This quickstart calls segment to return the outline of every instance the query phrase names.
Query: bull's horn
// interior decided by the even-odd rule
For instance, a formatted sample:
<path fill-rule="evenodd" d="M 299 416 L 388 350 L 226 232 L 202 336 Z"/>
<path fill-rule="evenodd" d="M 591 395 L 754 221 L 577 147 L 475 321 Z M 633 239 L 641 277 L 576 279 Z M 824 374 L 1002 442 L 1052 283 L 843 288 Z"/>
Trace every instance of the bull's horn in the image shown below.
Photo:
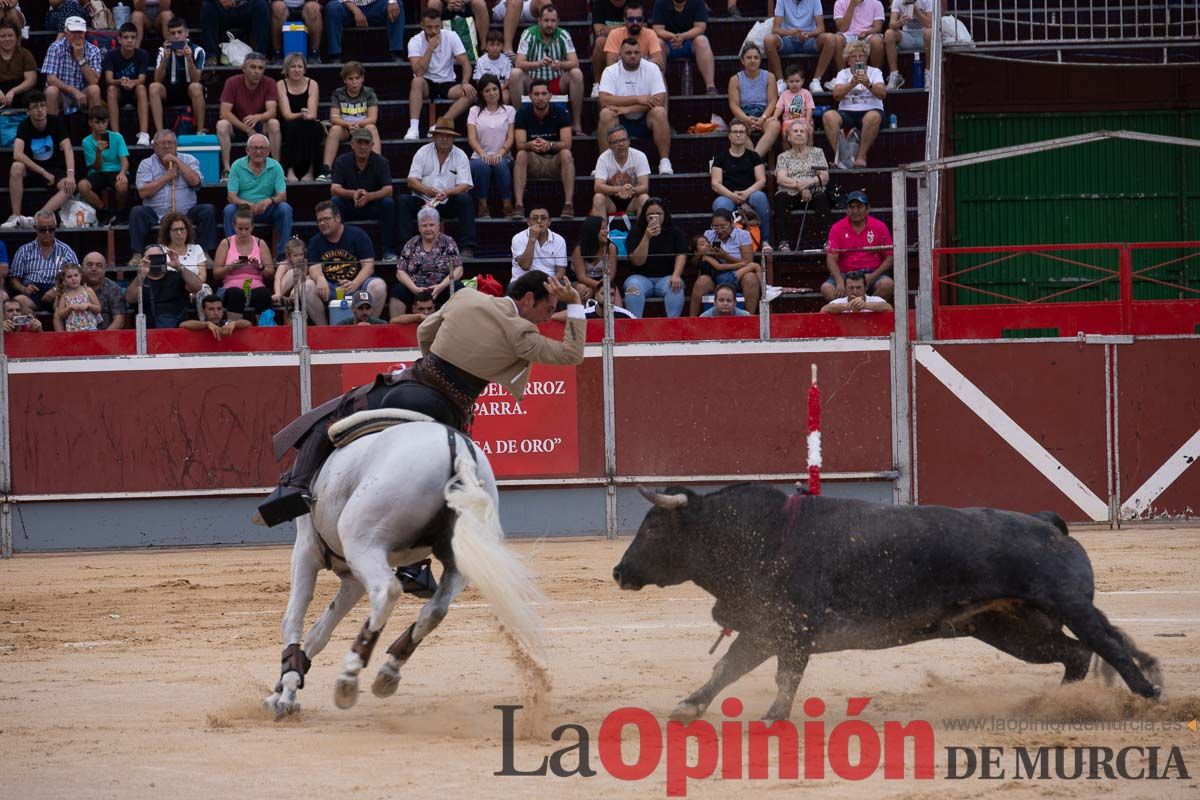
<path fill-rule="evenodd" d="M 686 494 L 678 494 L 670 495 L 657 493 L 644 487 L 639 487 L 639 491 L 646 500 L 657 507 L 669 510 L 681 508 L 687 504 L 688 498 Z"/>

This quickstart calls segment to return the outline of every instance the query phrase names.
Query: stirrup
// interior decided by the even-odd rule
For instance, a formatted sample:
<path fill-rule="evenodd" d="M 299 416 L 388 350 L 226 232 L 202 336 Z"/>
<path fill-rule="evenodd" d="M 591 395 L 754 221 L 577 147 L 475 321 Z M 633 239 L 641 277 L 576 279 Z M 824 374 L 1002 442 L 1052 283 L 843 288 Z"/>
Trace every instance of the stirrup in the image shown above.
<path fill-rule="evenodd" d="M 261 519 L 263 524 L 272 527 L 291 520 L 309 513 L 311 509 L 311 497 L 303 490 L 295 487 L 279 486 L 258 507 L 257 519 Z"/>

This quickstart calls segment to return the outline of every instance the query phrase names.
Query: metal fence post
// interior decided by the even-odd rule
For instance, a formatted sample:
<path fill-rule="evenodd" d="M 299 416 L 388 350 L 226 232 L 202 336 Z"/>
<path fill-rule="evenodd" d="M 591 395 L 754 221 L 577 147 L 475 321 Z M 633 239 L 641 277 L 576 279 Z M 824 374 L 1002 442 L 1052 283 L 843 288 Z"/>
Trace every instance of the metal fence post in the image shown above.
<path fill-rule="evenodd" d="M 602 288 L 604 301 L 604 335 L 602 341 L 602 369 L 604 417 L 606 534 L 609 539 L 616 538 L 619 532 L 618 508 L 616 490 L 615 400 L 614 381 L 614 348 L 615 330 L 613 310 L 611 301 L 610 271 L 606 263 L 603 278 Z"/>
<path fill-rule="evenodd" d="M 912 415 L 910 395 L 910 372 L 908 312 L 908 272 L 907 223 L 906 214 L 893 215 L 894 297 L 894 331 L 891 338 L 892 446 L 893 464 L 899 474 L 894 485 L 895 502 L 905 504 L 912 503 L 912 450 L 910 422 Z M 895 169 L 892 173 L 892 208 L 903 207 L 906 194 L 906 172 Z"/>
<path fill-rule="evenodd" d="M 147 329 L 144 305 L 144 295 L 145 287 L 144 280 L 139 288 L 138 299 L 138 309 L 135 318 L 135 330 L 136 354 L 140 356 L 144 356 L 148 354 L 147 339 Z"/>
<path fill-rule="evenodd" d="M 0 558 L 12 558 L 12 546 L 11 507 L 8 500 L 12 493 L 9 387 L 8 359 L 4 350 L 3 333 L 0 331 Z"/>
<path fill-rule="evenodd" d="M 304 306 L 305 296 L 304 269 L 295 266 L 294 271 L 293 290 L 295 297 L 295 310 L 292 317 L 292 329 L 293 349 L 299 358 L 300 383 L 299 388 L 300 413 L 306 413 L 312 409 L 312 399 L 311 352 L 307 344 L 307 319 Z"/>
<path fill-rule="evenodd" d="M 929 172 L 921 172 L 917 178 L 917 188 L 919 279 L 917 300 L 916 331 L 918 341 L 926 342 L 934 340 L 934 325 L 932 305 L 932 293 L 935 289 L 933 278 L 932 249 L 933 227 L 929 204 L 930 200 Z M 893 228 L 899 215 L 893 212 Z M 900 214 L 905 214 L 902 204 Z"/>

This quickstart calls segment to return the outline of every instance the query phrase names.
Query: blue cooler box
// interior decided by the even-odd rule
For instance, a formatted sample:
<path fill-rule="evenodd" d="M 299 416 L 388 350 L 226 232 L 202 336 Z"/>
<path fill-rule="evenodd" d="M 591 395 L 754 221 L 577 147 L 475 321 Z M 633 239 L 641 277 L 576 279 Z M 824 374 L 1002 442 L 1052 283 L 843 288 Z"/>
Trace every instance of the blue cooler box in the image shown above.
<path fill-rule="evenodd" d="M 218 140 L 216 135 L 208 135 L 182 135 L 178 137 L 178 152 L 190 154 L 196 158 L 199 162 L 204 184 L 220 184 L 220 153 Z"/>
<path fill-rule="evenodd" d="M 340 325 L 343 321 L 353 318 L 353 312 L 350 305 L 350 298 L 347 297 L 341 300 L 331 299 L 328 304 L 328 320 L 330 325 Z"/>
<path fill-rule="evenodd" d="M 301 23 L 287 23 L 282 26 L 282 44 L 284 57 L 293 53 L 299 53 L 307 59 L 308 51 L 306 26 Z"/>

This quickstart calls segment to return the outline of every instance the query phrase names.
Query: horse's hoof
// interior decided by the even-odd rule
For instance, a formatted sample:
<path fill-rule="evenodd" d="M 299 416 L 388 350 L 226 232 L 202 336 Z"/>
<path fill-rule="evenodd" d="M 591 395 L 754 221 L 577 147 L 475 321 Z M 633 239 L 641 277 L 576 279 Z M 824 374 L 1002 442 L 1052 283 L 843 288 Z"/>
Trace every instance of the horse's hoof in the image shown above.
<path fill-rule="evenodd" d="M 266 710 L 278 715 L 278 701 L 280 697 L 280 692 L 276 691 L 264 699 L 263 705 Z"/>
<path fill-rule="evenodd" d="M 343 675 L 338 677 L 335 683 L 334 700 L 337 707 L 344 710 L 353 707 L 358 698 L 358 683 L 357 676 L 349 676 Z"/>
<path fill-rule="evenodd" d="M 277 722 L 287 717 L 300 712 L 301 708 L 299 702 L 293 702 L 279 701 L 275 707 L 275 721 Z"/>
<path fill-rule="evenodd" d="M 381 698 L 390 697 L 397 691 L 400 679 L 399 670 L 385 663 L 379 670 L 372 686 L 372 691 L 374 695 Z"/>
<path fill-rule="evenodd" d="M 671 711 L 670 718 L 672 721 L 683 722 L 691 721 L 700 718 L 706 709 L 695 703 L 687 701 L 682 701 Z"/>

